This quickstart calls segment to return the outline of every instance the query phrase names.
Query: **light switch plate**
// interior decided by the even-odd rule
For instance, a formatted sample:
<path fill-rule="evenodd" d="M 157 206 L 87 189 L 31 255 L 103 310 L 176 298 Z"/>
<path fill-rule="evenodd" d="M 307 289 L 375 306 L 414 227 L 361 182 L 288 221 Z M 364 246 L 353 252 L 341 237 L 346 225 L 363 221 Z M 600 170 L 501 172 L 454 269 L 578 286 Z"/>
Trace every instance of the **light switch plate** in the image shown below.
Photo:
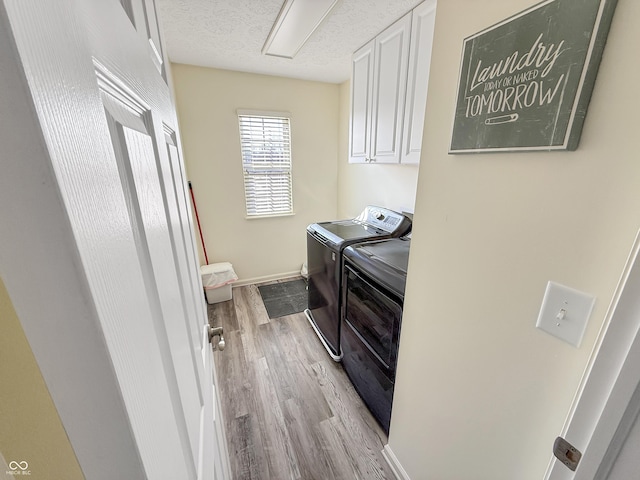
<path fill-rule="evenodd" d="M 536 327 L 576 347 L 580 345 L 589 318 L 595 302 L 595 297 L 588 294 L 554 282 L 549 281 L 547 285 L 537 322 Z"/>

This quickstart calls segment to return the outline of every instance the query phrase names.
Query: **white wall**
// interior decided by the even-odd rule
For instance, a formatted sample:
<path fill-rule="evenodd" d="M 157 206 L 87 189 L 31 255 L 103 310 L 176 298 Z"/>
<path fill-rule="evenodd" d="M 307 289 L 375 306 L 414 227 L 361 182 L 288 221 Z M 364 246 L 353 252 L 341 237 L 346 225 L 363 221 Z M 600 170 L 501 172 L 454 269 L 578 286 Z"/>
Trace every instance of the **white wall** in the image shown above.
<path fill-rule="evenodd" d="M 401 211 L 414 212 L 418 174 L 418 165 L 366 164 L 348 164 L 348 157 L 349 116 L 350 108 L 350 81 L 340 85 L 340 125 L 339 148 L 338 183 L 338 217 L 343 218 L 351 218 L 358 215 L 367 204 L 377 205 Z"/>
<path fill-rule="evenodd" d="M 638 137 L 640 102 L 637 92 L 640 3 L 635 0 L 619 1 L 577 152 L 463 155 L 447 155 L 463 38 L 535 4 L 536 0 L 446 0 L 438 3 L 422 161 L 420 169 L 396 389 L 389 445 L 412 479 L 455 480 L 543 479 L 554 438 L 560 431 L 640 222 L 640 160 Z M 598 299 L 581 347 L 577 349 L 534 328 L 547 280 L 553 280 L 595 295 Z"/>
<path fill-rule="evenodd" d="M 337 218 L 337 177 L 339 90 L 338 85 L 235 72 L 176 64 L 172 66 L 178 114 L 187 174 L 192 183 L 210 263 L 225 261 L 231 262 L 241 281 L 262 279 L 298 272 L 306 258 L 306 228 L 308 224 Z M 246 220 L 238 124 L 236 109 L 283 111 L 291 113 L 294 216 Z"/>

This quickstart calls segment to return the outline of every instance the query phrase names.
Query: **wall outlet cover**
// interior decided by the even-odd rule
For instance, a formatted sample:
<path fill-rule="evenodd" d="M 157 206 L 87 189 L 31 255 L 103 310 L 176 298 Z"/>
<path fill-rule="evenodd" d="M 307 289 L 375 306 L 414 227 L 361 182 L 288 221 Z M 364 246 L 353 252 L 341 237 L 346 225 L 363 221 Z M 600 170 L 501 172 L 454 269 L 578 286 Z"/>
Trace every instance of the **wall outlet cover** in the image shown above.
<path fill-rule="evenodd" d="M 557 283 L 549 281 L 547 285 L 537 322 L 536 327 L 576 347 L 580 345 L 592 310 L 595 302 L 595 297 L 591 295 Z"/>

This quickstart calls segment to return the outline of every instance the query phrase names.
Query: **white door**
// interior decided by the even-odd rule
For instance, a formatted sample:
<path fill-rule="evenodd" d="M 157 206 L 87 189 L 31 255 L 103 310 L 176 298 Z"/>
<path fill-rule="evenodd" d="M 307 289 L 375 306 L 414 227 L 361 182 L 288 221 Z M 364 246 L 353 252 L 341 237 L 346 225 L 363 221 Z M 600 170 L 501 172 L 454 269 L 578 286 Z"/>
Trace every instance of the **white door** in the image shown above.
<path fill-rule="evenodd" d="M 640 459 L 636 451 L 629 456 L 629 449 L 638 444 L 638 431 L 634 427 L 640 408 L 640 302 L 640 233 L 633 246 L 631 253 L 606 317 L 604 325 L 567 420 L 560 434 L 565 439 L 583 454 L 574 473 L 558 460 L 552 457 L 545 480 L 599 480 L 618 478 L 635 478 L 640 470 Z M 622 472 L 634 472 L 634 476 L 620 476 Z M 549 439 L 550 449 L 554 439 Z"/>
<path fill-rule="evenodd" d="M 13 227 L 0 243 L 0 270 L 86 478 L 229 479 L 228 460 L 217 398 L 206 312 L 198 270 L 191 217 L 174 111 L 153 0 L 4 0 L 1 9 L 3 92 L 16 96 L 15 105 L 2 103 L 3 145 L 10 150 L 0 178 L 0 203 L 15 207 L 1 211 L 0 224 Z M 33 287 L 45 284 L 43 295 L 33 295 Z"/>
<path fill-rule="evenodd" d="M 640 423 L 638 420 L 638 406 L 636 403 L 635 408 L 635 419 L 630 419 L 629 426 L 630 430 L 626 431 L 624 441 L 616 448 L 618 453 L 616 458 L 612 458 L 610 464 L 606 464 L 606 467 L 602 469 L 603 475 L 606 475 L 607 480 L 625 480 L 636 477 L 640 468 L 640 460 L 638 457 L 638 451 L 640 451 Z"/>

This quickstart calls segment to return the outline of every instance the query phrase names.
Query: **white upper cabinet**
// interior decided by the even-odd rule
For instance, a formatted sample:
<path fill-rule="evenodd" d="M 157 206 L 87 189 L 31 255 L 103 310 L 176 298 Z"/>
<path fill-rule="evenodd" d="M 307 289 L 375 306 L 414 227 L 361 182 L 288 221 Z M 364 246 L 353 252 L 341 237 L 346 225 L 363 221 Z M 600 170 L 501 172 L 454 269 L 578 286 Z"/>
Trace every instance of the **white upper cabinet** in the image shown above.
<path fill-rule="evenodd" d="M 386 29 L 354 54 L 352 68 L 352 101 L 350 139 L 350 161 L 354 163 L 370 162 L 383 163 L 396 163 L 400 161 L 403 113 L 405 97 L 411 22 L 411 14 L 409 13 Z"/>
<path fill-rule="evenodd" d="M 370 130 L 373 84 L 374 54 L 375 40 L 371 40 L 353 55 L 352 64 L 351 96 L 349 157 L 351 162 L 356 163 L 368 162 L 370 157 Z"/>
<path fill-rule="evenodd" d="M 371 156 L 370 161 L 378 163 L 398 163 L 400 159 L 401 147 L 403 113 L 405 97 L 411 23 L 411 14 L 407 14 L 376 37 L 374 54 L 375 58 L 374 65 L 373 92 L 371 132 Z"/>
<path fill-rule="evenodd" d="M 425 109 L 435 10 L 435 0 L 428 0 L 393 24 L 353 54 L 352 61 L 349 163 L 419 163 Z"/>
<path fill-rule="evenodd" d="M 404 112 L 401 163 L 410 164 L 418 164 L 420 160 L 426 105 L 435 18 L 436 5 L 435 1 L 427 1 L 418 6 L 413 12 L 411 32 L 411 44 L 409 59 L 406 98 Z"/>

